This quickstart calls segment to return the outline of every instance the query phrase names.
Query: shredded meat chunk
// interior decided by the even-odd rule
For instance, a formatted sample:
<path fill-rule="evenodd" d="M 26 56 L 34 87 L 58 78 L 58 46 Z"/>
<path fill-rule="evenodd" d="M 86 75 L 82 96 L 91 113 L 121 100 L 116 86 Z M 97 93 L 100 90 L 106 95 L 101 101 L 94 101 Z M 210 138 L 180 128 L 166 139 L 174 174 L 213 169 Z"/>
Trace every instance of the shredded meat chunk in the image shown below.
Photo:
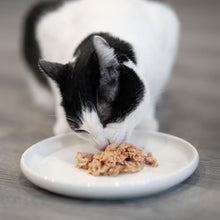
<path fill-rule="evenodd" d="M 151 152 L 144 156 L 142 150 L 130 144 L 126 143 L 120 145 L 115 143 L 106 147 L 105 151 L 99 154 L 95 154 L 84 152 L 78 152 L 76 156 L 78 163 L 76 166 L 78 168 L 87 169 L 89 174 L 96 176 L 100 175 L 115 176 L 120 173 L 135 172 L 139 171 L 144 168 L 145 163 L 146 164 L 154 167 L 158 166 L 157 160 L 153 156 Z"/>
<path fill-rule="evenodd" d="M 78 163 L 76 166 L 78 167 L 76 168 L 79 168 L 88 169 L 89 165 L 89 163 L 91 163 L 93 159 L 93 155 L 92 153 L 84 152 L 78 152 L 76 156 Z"/>
<path fill-rule="evenodd" d="M 148 166 L 149 165 L 153 167 L 157 167 L 158 166 L 158 162 L 157 162 L 156 158 L 153 157 L 152 153 L 149 152 L 146 157 L 145 155 L 144 158 L 145 162 Z"/>

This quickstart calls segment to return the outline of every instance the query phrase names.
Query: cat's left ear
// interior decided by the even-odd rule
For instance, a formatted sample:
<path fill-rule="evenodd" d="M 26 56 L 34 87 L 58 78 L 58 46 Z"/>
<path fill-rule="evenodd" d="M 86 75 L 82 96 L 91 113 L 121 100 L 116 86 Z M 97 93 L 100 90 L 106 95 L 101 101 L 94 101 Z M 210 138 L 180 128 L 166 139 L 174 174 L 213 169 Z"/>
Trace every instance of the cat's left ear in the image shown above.
<path fill-rule="evenodd" d="M 57 63 L 51 62 L 46 61 L 42 59 L 40 59 L 38 63 L 38 64 L 40 68 L 45 74 L 58 83 L 62 79 L 65 66 L 65 65 Z"/>
<path fill-rule="evenodd" d="M 114 53 L 114 50 L 108 43 L 105 39 L 98 35 L 94 35 L 96 36 L 93 36 L 93 43 L 96 53 L 98 57 L 99 63 L 101 70 L 114 66 L 117 64 L 117 60 Z"/>

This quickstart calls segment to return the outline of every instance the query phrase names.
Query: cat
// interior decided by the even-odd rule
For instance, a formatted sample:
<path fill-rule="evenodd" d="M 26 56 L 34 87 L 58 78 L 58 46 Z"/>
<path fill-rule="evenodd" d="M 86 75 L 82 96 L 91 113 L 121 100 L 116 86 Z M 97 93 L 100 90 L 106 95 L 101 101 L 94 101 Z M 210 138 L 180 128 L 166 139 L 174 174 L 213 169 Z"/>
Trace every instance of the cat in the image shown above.
<path fill-rule="evenodd" d="M 34 100 L 45 108 L 49 108 L 54 102 L 56 115 L 56 122 L 53 129 L 55 135 L 74 131 L 79 137 L 95 142 L 97 149 L 104 149 L 108 144 L 116 142 L 121 143 L 127 140 L 134 129 L 144 129 L 148 131 L 157 131 L 160 126 L 155 116 L 155 106 L 162 93 L 169 78 L 175 59 L 177 51 L 180 25 L 176 14 L 171 7 L 164 3 L 156 1 L 140 0 L 64 0 L 62 1 L 51 1 L 39 3 L 30 10 L 25 19 L 23 49 L 27 64 L 34 74 L 27 76 Z"/>

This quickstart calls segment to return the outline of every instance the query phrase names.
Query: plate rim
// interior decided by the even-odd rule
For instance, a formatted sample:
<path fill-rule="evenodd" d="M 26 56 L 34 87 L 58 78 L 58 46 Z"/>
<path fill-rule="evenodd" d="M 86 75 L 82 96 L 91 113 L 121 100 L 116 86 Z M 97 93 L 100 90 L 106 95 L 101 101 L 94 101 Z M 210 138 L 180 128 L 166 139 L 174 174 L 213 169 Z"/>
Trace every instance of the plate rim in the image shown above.
<path fill-rule="evenodd" d="M 36 143 L 32 145 L 24 151 L 21 157 L 20 162 L 20 167 L 25 177 L 30 181 L 36 185 L 42 188 L 52 192 L 68 196 L 73 196 L 87 198 L 106 198 L 106 195 L 99 194 L 95 196 L 93 194 L 91 195 L 88 194 L 88 190 L 96 190 L 98 187 L 101 191 L 114 188 L 117 192 L 119 188 L 125 191 L 133 187 L 137 188 L 137 186 L 141 188 L 143 192 L 145 186 L 147 189 L 147 185 L 154 185 L 154 183 L 160 181 L 162 179 L 169 182 L 169 179 L 171 179 L 171 176 L 177 178 L 179 175 L 184 174 L 178 181 L 173 181 L 173 184 L 169 184 L 169 186 L 163 189 L 154 191 L 159 192 L 169 188 L 183 181 L 192 175 L 195 171 L 198 166 L 199 162 L 199 155 L 197 150 L 192 144 L 187 141 L 183 139 L 173 135 L 160 132 L 148 132 L 143 130 L 139 130 L 136 132 L 143 132 L 152 135 L 168 137 L 172 139 L 175 139 L 185 144 L 193 150 L 194 155 L 191 161 L 185 166 L 171 173 L 162 175 L 153 179 L 149 181 L 148 179 L 142 180 L 135 184 L 131 183 L 120 184 L 120 187 L 116 187 L 107 185 L 102 186 L 100 185 L 93 185 L 89 187 L 84 185 L 76 184 L 71 184 L 63 182 L 58 182 L 54 185 L 52 181 L 46 180 L 45 181 L 44 177 L 34 170 L 28 167 L 25 163 L 25 158 L 30 151 L 34 149 L 38 145 L 42 144 L 45 142 L 51 141 L 69 136 L 74 136 L 74 134 L 70 133 L 54 136 L 47 138 Z M 132 192 L 121 196 L 117 196 L 117 194 L 113 193 L 108 198 L 126 198 L 130 196 L 135 197 L 136 195 L 131 196 Z M 152 193 L 147 193 L 146 195 L 155 193 L 152 190 Z M 70 189 L 71 193 L 67 190 Z M 138 193 L 136 193 L 139 197 Z"/>

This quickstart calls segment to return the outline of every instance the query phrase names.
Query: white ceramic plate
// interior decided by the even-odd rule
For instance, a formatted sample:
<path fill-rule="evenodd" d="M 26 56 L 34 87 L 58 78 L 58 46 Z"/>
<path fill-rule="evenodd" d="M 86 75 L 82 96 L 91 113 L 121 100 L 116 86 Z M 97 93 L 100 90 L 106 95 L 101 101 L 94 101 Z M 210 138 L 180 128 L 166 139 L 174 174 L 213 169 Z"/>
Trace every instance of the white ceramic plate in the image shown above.
<path fill-rule="evenodd" d="M 198 165 L 199 157 L 195 148 L 189 143 L 179 138 L 169 135 L 161 133 L 147 133 L 143 131 L 135 132 L 128 142 L 140 148 L 143 148 L 144 153 L 151 152 L 158 160 L 160 166 L 155 168 L 147 166 L 139 172 L 135 173 L 121 174 L 115 177 L 99 176 L 97 177 L 87 174 L 85 170 L 74 168 L 77 162 L 75 157 L 77 152 L 85 151 L 90 152 L 97 153 L 98 151 L 87 143 L 70 134 L 66 135 L 49 138 L 34 145 L 24 152 L 21 158 L 21 168 L 25 176 L 33 183 L 47 190 L 60 194 L 85 198 L 98 198 L 102 199 L 123 198 L 128 198 L 147 195 L 159 192 L 169 188 L 181 182 L 190 176 L 194 172 Z"/>

